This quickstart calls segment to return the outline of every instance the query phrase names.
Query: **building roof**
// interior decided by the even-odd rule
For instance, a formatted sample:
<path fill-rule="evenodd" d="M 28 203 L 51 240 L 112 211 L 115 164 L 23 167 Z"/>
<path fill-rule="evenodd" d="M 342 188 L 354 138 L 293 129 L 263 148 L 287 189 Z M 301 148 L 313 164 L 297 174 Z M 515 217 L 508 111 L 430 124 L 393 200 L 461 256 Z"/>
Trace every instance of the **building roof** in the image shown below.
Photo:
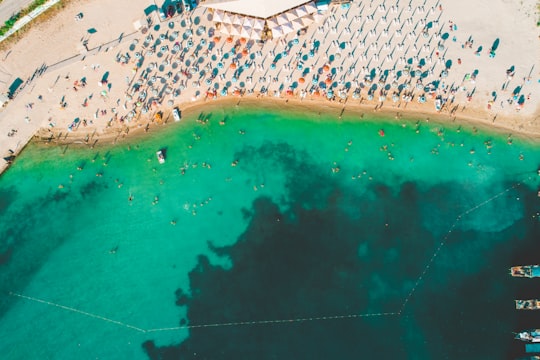
<path fill-rule="evenodd" d="M 216 9 L 244 15 L 266 19 L 272 16 L 309 2 L 309 0 L 209 0 L 200 3 L 200 6 Z"/>

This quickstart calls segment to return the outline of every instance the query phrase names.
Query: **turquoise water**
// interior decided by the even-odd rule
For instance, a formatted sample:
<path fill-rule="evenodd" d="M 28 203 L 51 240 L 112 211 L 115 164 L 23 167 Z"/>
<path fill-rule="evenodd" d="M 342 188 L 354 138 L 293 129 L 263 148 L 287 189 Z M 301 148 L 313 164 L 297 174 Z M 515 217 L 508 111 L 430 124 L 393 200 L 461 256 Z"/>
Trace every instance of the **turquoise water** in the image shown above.
<path fill-rule="evenodd" d="M 537 263 L 540 203 L 537 194 L 539 186 L 540 145 L 515 137 L 509 146 L 507 135 L 476 131 L 466 126 L 391 119 L 359 119 L 351 114 L 338 121 L 336 114 L 301 113 L 245 107 L 223 108 L 217 105 L 204 107 L 204 113 L 117 146 L 88 149 L 30 145 L 0 180 L 0 277 L 1 355 L 7 359 L 48 358 L 166 359 L 313 358 L 394 358 L 505 359 L 524 351 L 514 342 L 512 332 L 539 325 L 540 317 L 513 310 L 513 298 L 534 294 L 538 282 L 509 278 L 508 267 L 518 263 Z M 161 166 L 157 161 L 155 152 L 163 147 L 168 161 Z"/>

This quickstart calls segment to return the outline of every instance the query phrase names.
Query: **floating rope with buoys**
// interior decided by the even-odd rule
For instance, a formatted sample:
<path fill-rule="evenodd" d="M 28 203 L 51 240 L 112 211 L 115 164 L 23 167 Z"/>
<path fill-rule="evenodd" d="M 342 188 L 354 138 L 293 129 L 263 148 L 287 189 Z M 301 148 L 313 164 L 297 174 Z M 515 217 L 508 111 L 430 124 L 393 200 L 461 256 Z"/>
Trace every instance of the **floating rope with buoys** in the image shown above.
<path fill-rule="evenodd" d="M 7 293 L 12 296 L 65 310 L 117 325 L 143 333 L 186 330 L 188 329 L 203 328 L 262 325 L 275 324 L 286 324 L 315 321 L 334 320 L 353 319 L 375 317 L 400 316 L 411 299 L 423 279 L 459 221 L 472 212 L 482 207 L 505 194 L 509 191 L 521 185 L 519 182 L 488 199 L 472 207 L 456 217 L 456 219 L 431 256 L 423 270 L 416 280 L 414 285 L 405 298 L 398 311 L 390 312 L 369 313 L 359 314 L 331 315 L 283 319 L 277 319 L 246 321 L 215 323 L 185 325 L 176 327 L 169 327 L 145 329 L 100 315 L 57 303 L 34 297 L 13 292 Z"/>

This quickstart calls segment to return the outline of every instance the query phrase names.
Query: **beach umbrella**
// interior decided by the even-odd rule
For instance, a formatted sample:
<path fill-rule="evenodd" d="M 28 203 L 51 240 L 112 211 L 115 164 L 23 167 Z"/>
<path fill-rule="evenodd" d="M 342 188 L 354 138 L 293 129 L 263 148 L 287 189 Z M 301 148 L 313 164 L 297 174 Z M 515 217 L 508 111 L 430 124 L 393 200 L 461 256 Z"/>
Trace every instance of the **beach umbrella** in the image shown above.
<path fill-rule="evenodd" d="M 289 20 L 285 14 L 281 14 L 276 17 L 276 19 L 278 24 L 281 25 L 285 24 L 290 21 Z"/>
<path fill-rule="evenodd" d="M 297 16 L 298 17 L 302 17 L 309 14 L 305 6 L 301 6 L 297 8 L 294 11 Z"/>
<path fill-rule="evenodd" d="M 223 19 L 223 12 L 220 10 L 215 10 L 213 15 L 212 20 L 216 22 L 221 22 Z"/>
<path fill-rule="evenodd" d="M 316 12 L 317 12 L 317 8 L 314 3 L 313 1 L 309 3 L 305 5 L 304 5 L 306 12 L 310 14 Z"/>
<path fill-rule="evenodd" d="M 242 55 L 245 56 L 249 55 L 248 54 L 248 52 L 247 48 L 244 48 L 242 51 Z"/>
<path fill-rule="evenodd" d="M 233 38 L 232 37 L 228 37 L 226 40 L 227 43 L 232 43 L 233 42 Z"/>
<path fill-rule="evenodd" d="M 276 68 L 276 64 L 274 63 L 273 62 L 270 66 L 270 69 L 274 70 Z"/>
<path fill-rule="evenodd" d="M 286 90 L 286 95 L 292 97 L 294 94 L 292 90 L 292 88 L 291 90 L 290 88 Z"/>
<path fill-rule="evenodd" d="M 242 24 L 245 28 L 246 27 L 252 28 L 254 24 L 254 19 L 250 17 L 244 17 L 244 20 Z"/>
<path fill-rule="evenodd" d="M 233 93 L 233 95 L 238 96 L 242 93 L 240 91 L 239 89 L 235 89 Z"/>
<path fill-rule="evenodd" d="M 288 22 L 282 25 L 282 29 L 284 34 L 287 34 L 294 31 L 293 26 L 290 22 Z"/>
<path fill-rule="evenodd" d="M 242 27 L 238 25 L 232 25 L 231 27 L 230 34 L 233 35 L 240 35 L 240 34 Z"/>
<path fill-rule="evenodd" d="M 234 62 L 230 64 L 230 69 L 235 70 L 237 67 L 235 63 Z"/>
<path fill-rule="evenodd" d="M 320 97 L 320 95 L 321 95 L 319 90 L 317 90 L 313 92 L 313 95 L 316 97 Z"/>
<path fill-rule="evenodd" d="M 323 68 L 324 71 L 327 72 L 331 69 L 330 68 L 329 65 L 324 65 Z"/>
<path fill-rule="evenodd" d="M 289 21 L 291 21 L 298 18 L 298 17 L 294 11 L 289 11 L 284 14 L 288 20 Z"/>
<path fill-rule="evenodd" d="M 255 29 L 251 32 L 250 37 L 251 38 L 256 40 L 260 40 L 261 38 L 261 30 Z"/>
<path fill-rule="evenodd" d="M 267 23 L 268 28 L 272 29 L 278 27 L 279 25 L 276 17 L 272 17 L 266 20 L 266 25 Z"/>
<path fill-rule="evenodd" d="M 232 19 L 229 13 L 224 12 L 222 16 L 222 23 L 227 24 L 232 24 Z"/>
<path fill-rule="evenodd" d="M 305 79 L 302 77 L 301 76 L 298 80 L 298 82 L 302 84 L 305 83 Z"/>
<path fill-rule="evenodd" d="M 244 41 L 244 44 L 246 40 L 245 39 L 246 37 L 250 37 L 250 31 L 248 29 L 250 28 L 242 27 L 241 28 L 240 33 L 239 35 L 243 37 Z M 242 42 L 242 39 L 241 40 Z"/>
<path fill-rule="evenodd" d="M 304 26 L 301 20 L 302 19 L 296 19 L 291 22 L 291 23 L 294 30 L 297 30 L 303 27 Z"/>
<path fill-rule="evenodd" d="M 304 16 L 299 19 L 302 23 L 304 27 L 309 25 L 313 23 L 314 22 L 314 18 L 313 15 L 308 15 Z"/>
<path fill-rule="evenodd" d="M 244 21 L 244 17 L 239 15 L 234 15 L 232 18 L 232 24 L 237 25 L 242 25 Z"/>
<path fill-rule="evenodd" d="M 327 77 L 325 81 L 325 84 L 328 85 L 332 84 L 332 79 L 329 77 Z"/>
<path fill-rule="evenodd" d="M 255 29 L 259 30 L 263 30 L 264 28 L 265 22 L 263 20 L 259 19 L 254 19 L 252 28 Z"/>
<path fill-rule="evenodd" d="M 281 26 L 277 26 L 279 27 L 276 27 L 272 29 L 272 33 L 273 37 L 279 37 L 283 35 L 284 34 L 282 29 Z"/>

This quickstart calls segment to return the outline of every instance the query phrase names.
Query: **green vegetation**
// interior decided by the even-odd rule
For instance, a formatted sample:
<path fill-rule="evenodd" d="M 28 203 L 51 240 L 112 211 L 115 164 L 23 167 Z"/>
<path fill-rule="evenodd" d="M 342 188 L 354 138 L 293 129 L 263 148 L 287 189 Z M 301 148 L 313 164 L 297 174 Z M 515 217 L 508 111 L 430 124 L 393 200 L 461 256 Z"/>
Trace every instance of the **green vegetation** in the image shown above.
<path fill-rule="evenodd" d="M 6 21 L 2 27 L 0 27 L 0 36 L 4 35 L 6 33 L 14 26 L 17 21 L 18 20 L 28 14 L 34 10 L 38 7 L 46 3 L 48 1 L 46 0 L 34 0 L 29 6 L 23 9 L 19 12 L 15 14 L 9 19 Z"/>

